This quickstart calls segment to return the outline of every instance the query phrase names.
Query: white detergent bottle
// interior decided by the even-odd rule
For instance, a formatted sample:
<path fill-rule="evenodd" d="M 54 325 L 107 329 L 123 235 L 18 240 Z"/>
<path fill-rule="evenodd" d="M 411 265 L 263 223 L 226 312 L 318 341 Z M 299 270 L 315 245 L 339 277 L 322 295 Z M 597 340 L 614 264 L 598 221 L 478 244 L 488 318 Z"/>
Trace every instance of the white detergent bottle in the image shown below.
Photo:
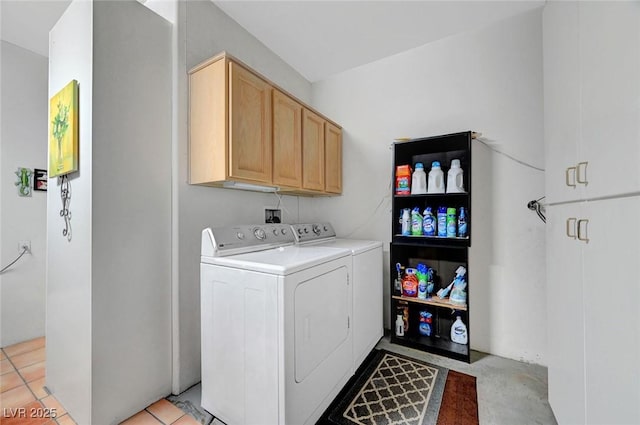
<path fill-rule="evenodd" d="M 397 315 L 397 318 L 395 324 L 395 330 L 396 336 L 404 336 L 404 324 L 403 315 Z"/>
<path fill-rule="evenodd" d="M 451 341 L 459 344 L 466 345 L 468 342 L 467 327 L 462 321 L 460 316 L 457 316 L 456 319 L 451 328 Z"/>
<path fill-rule="evenodd" d="M 419 162 L 415 164 L 415 169 L 412 176 L 411 194 L 427 194 L 427 183 L 426 179 L 427 177 L 424 168 L 423 163 Z"/>
<path fill-rule="evenodd" d="M 453 159 L 451 162 L 451 166 L 448 172 L 447 177 L 446 193 L 464 193 L 463 175 L 463 171 L 460 165 L 460 159 Z"/>
<path fill-rule="evenodd" d="M 432 194 L 441 193 L 445 193 L 444 174 L 441 168 L 439 161 L 433 161 L 431 170 L 428 176 L 428 186 L 427 193 Z"/>

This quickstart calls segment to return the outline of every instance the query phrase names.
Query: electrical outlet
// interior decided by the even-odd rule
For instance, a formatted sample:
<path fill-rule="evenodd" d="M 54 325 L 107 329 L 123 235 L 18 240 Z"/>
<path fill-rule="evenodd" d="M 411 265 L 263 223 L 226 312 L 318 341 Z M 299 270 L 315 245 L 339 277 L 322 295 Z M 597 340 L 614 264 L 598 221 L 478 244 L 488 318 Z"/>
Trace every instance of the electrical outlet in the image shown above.
<path fill-rule="evenodd" d="M 282 218 L 280 209 L 277 209 L 265 208 L 265 223 L 281 223 L 281 218 Z"/>
<path fill-rule="evenodd" d="M 29 253 L 31 252 L 31 241 L 27 240 L 24 240 L 19 242 L 19 252 L 22 252 L 25 248 L 26 250 L 26 252 Z"/>

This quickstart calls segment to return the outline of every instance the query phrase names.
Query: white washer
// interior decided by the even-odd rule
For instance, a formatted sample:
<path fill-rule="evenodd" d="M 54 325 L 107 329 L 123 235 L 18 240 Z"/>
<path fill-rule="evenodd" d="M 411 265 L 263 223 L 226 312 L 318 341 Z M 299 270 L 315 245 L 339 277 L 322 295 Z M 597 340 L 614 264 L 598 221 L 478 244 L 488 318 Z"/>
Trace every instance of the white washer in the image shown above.
<path fill-rule="evenodd" d="M 202 354 L 202 407 L 230 425 L 255 424 L 279 424 L 298 425 L 315 423 L 353 373 L 351 314 L 352 302 L 352 286 L 349 281 L 352 270 L 351 252 L 346 249 L 294 245 L 294 238 L 289 225 L 275 224 L 260 226 L 240 226 L 205 229 L 202 234 L 201 280 Z"/>
<path fill-rule="evenodd" d="M 352 254 L 353 274 L 353 332 L 354 370 L 358 368 L 382 337 L 384 332 L 383 315 L 383 269 L 382 242 L 378 241 L 337 238 L 331 223 L 311 223 L 291 225 L 297 242 L 301 246 L 320 246 L 350 250 Z"/>

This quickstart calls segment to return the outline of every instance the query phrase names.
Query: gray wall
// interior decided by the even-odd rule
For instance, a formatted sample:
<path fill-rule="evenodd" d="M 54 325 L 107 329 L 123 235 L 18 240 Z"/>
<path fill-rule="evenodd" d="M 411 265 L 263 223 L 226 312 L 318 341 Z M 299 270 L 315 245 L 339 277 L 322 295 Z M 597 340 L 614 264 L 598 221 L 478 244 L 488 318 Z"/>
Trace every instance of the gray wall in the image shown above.
<path fill-rule="evenodd" d="M 541 10 L 539 9 L 487 27 L 444 39 L 340 74 L 313 84 L 312 105 L 344 126 L 344 196 L 301 203 L 300 215 L 308 219 L 327 219 L 334 223 L 338 235 L 391 241 L 391 222 L 398 218 L 390 216 L 392 160 L 390 144 L 396 137 L 421 137 L 470 130 L 483 132 L 484 140 L 496 148 L 533 165 L 543 168 L 542 39 Z M 470 253 L 470 335 L 472 348 L 509 358 L 543 364 L 546 347 L 546 310 L 544 225 L 534 213 L 526 208 L 527 201 L 544 196 L 544 173 L 524 166 L 491 151 L 477 141 L 473 141 L 472 247 Z M 385 290 L 388 295 L 389 263 L 385 261 Z"/>
<path fill-rule="evenodd" d="M 4 267 L 14 260 L 20 252 L 18 248 L 20 240 L 31 240 L 31 253 L 23 255 L 17 263 L 0 276 L 0 348 L 12 344 L 44 335 L 45 331 L 46 200 L 47 192 L 33 191 L 31 197 L 18 197 L 15 171 L 20 167 L 47 169 L 47 106 L 48 102 L 47 83 L 48 64 L 47 58 L 7 42 L 0 41 L 0 63 L 2 63 L 0 113 L 0 167 L 2 171 L 0 181 L 0 265 Z"/>
<path fill-rule="evenodd" d="M 80 149 L 79 172 L 71 175 L 72 194 L 71 203 L 73 239 L 69 242 L 60 235 L 59 192 L 49 191 L 49 252 L 47 315 L 47 385 L 78 423 L 117 424 L 171 391 L 171 112 L 171 25 L 134 0 L 115 2 L 73 2 L 51 32 L 50 97 L 71 79 L 79 80 L 80 106 Z"/>

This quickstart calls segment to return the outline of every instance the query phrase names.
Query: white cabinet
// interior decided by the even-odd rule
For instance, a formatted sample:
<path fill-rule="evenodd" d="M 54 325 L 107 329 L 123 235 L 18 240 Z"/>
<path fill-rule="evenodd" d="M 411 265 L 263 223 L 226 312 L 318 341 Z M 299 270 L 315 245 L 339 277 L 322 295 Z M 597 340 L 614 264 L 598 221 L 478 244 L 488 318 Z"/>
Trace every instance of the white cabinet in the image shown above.
<path fill-rule="evenodd" d="M 640 424 L 640 246 L 638 242 L 640 238 L 640 197 L 630 197 L 586 203 L 581 215 L 583 219 L 581 232 L 582 236 L 589 239 L 589 243 L 582 243 L 584 300 L 586 415 L 586 424 Z"/>
<path fill-rule="evenodd" d="M 614 194 L 625 194 L 640 191 L 640 169 L 637 165 L 640 159 L 640 50 L 640 7 L 637 2 L 549 2 L 544 9 L 544 51 L 546 186 L 548 203 L 608 196 Z"/>
<path fill-rule="evenodd" d="M 640 274 L 640 142 L 640 4 L 636 2 L 548 2 L 544 11 L 544 67 L 546 194 L 548 204 L 547 217 L 548 378 L 549 386 L 549 401 L 559 424 L 640 424 L 640 286 L 638 282 Z"/>
<path fill-rule="evenodd" d="M 640 367 L 637 362 L 640 357 L 640 287 L 638 280 L 640 269 L 640 221 L 640 196 L 608 200 L 558 205 L 548 208 L 547 245 L 548 364 L 549 402 L 559 424 L 640 424 Z"/>
<path fill-rule="evenodd" d="M 549 402 L 559 424 L 585 424 L 584 340 L 585 332 L 584 322 L 582 266 L 582 246 L 574 240 L 576 220 L 582 216 L 582 204 L 569 204 L 547 208 L 547 271 L 548 345 L 547 352 L 549 389 L 548 394 Z M 567 233 L 574 235 L 570 238 Z"/>

